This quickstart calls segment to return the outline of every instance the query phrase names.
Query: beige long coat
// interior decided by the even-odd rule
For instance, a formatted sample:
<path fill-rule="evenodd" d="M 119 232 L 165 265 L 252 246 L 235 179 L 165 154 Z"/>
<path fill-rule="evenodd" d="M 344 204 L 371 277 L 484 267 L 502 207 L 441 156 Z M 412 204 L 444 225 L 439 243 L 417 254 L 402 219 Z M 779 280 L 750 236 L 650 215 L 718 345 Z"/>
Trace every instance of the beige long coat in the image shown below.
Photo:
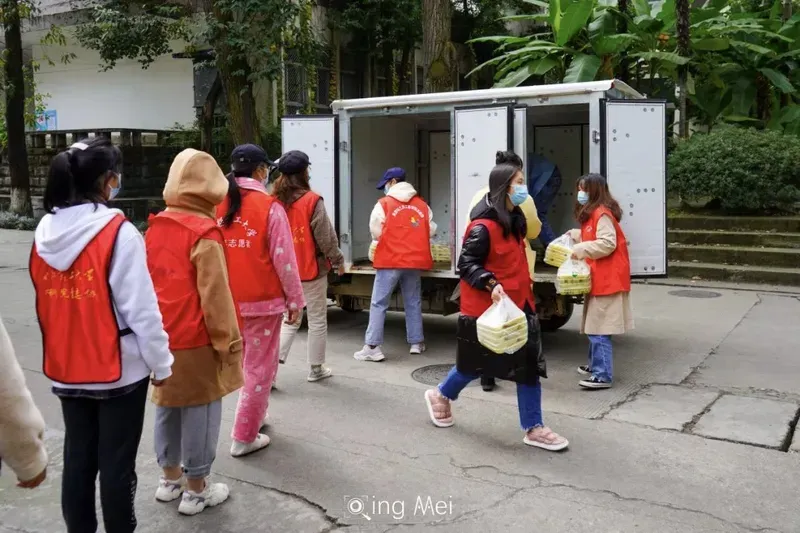
<path fill-rule="evenodd" d="M 630 293 L 621 293 L 604 296 L 587 296 L 584 303 L 581 333 L 589 335 L 620 335 L 635 328 L 630 298 Z M 574 255 L 580 259 L 598 259 L 608 256 L 615 250 L 617 245 L 616 232 L 610 216 L 603 215 L 597 223 L 596 239 L 592 241 L 580 242 L 580 230 L 574 229 L 570 231 L 570 235 L 577 243 L 573 249 Z"/>
<path fill-rule="evenodd" d="M 212 345 L 191 349 L 174 351 L 173 375 L 161 387 L 153 388 L 152 400 L 155 404 L 165 407 L 186 407 L 211 403 L 242 387 L 243 383 L 242 362 L 243 341 L 239 328 L 234 302 L 230 290 L 224 248 L 220 243 L 207 239 L 200 239 L 187 258 L 197 272 L 197 286 L 206 325 Z M 228 182 L 219 166 L 209 154 L 188 148 L 180 153 L 172 164 L 163 194 L 168 211 L 187 213 L 211 219 L 216 219 L 216 206 L 224 200 L 228 189 Z"/>

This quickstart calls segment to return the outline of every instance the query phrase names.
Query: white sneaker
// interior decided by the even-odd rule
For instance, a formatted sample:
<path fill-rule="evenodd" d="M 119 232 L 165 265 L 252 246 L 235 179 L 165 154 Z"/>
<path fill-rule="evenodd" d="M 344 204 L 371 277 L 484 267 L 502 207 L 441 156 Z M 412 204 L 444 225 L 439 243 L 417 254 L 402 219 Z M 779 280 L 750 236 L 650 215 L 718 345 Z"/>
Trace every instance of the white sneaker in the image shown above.
<path fill-rule="evenodd" d="M 414 354 L 415 355 L 420 354 L 426 351 L 427 347 L 426 347 L 425 343 L 415 343 L 417 344 L 412 344 L 410 348 L 410 354 Z"/>
<path fill-rule="evenodd" d="M 324 365 L 312 365 L 312 366 L 306 381 L 313 382 L 319 381 L 332 376 L 332 372 L 331 369 Z"/>
<path fill-rule="evenodd" d="M 234 457 L 241 457 L 255 452 L 267 447 L 270 443 L 270 437 L 264 434 L 258 434 L 256 438 L 253 442 L 246 443 L 234 440 L 231 446 L 230 454 Z"/>
<path fill-rule="evenodd" d="M 228 486 L 222 483 L 210 483 L 206 482 L 206 488 L 202 493 L 198 494 L 188 490 L 183 493 L 183 497 L 178 509 L 180 514 L 187 515 L 195 515 L 201 513 L 204 509 L 218 505 L 222 503 L 228 499 L 230 491 Z"/>
<path fill-rule="evenodd" d="M 366 344 L 362 349 L 354 354 L 354 359 L 362 361 L 366 361 L 379 362 L 384 360 L 385 358 L 380 346 L 372 348 Z"/>
<path fill-rule="evenodd" d="M 168 480 L 162 476 L 159 481 L 159 485 L 156 491 L 155 496 L 156 500 L 162 502 L 171 502 L 179 498 L 183 494 L 184 490 L 183 486 L 184 482 L 183 478 L 176 480 Z"/>

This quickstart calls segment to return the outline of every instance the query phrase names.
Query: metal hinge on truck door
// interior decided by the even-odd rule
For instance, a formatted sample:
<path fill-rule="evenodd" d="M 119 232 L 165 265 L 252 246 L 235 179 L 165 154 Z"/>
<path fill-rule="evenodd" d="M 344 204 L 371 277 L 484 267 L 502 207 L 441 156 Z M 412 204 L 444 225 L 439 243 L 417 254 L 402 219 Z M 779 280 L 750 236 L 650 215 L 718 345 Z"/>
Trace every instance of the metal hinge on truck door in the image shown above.
<path fill-rule="evenodd" d="M 348 148 L 348 143 L 345 141 L 341 141 L 339 147 L 341 152 L 347 152 Z"/>

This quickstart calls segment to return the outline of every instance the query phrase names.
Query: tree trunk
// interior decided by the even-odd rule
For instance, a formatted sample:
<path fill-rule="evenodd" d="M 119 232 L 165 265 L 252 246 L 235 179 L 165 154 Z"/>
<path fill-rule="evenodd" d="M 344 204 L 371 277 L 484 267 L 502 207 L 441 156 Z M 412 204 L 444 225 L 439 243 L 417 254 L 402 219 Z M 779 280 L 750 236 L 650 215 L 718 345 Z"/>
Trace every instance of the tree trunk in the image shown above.
<path fill-rule="evenodd" d="M 216 63 L 220 74 L 222 86 L 226 96 L 228 112 L 228 124 L 235 145 L 250 143 L 261 145 L 261 136 L 252 85 L 248 78 L 251 69 L 245 60 L 236 58 L 232 59 L 228 56 L 227 49 L 222 45 L 216 47 L 217 55 Z"/>
<path fill-rule="evenodd" d="M 690 9 L 689 0 L 675 0 L 678 54 L 688 58 L 690 55 Z M 688 75 L 688 65 L 683 65 L 679 67 L 678 77 L 679 93 L 679 136 L 682 138 L 687 138 L 689 133 L 689 125 L 687 113 L 688 103 L 687 85 Z"/>
<path fill-rule="evenodd" d="M 25 86 L 21 32 L 21 24 L 18 0 L 3 0 L 1 4 L 3 12 L 3 24 L 5 40 L 5 100 L 6 106 L 5 117 L 7 130 L 8 158 L 10 173 L 10 186 L 11 190 L 10 211 L 21 216 L 33 216 L 30 192 L 30 179 L 25 134 Z"/>
<path fill-rule="evenodd" d="M 213 137 L 214 117 L 217 103 L 222 92 L 222 87 L 220 75 L 218 70 L 213 83 L 209 90 L 202 108 L 200 120 L 201 132 L 201 150 L 212 154 L 213 146 Z"/>
<path fill-rule="evenodd" d="M 451 0 L 422 0 L 423 38 L 423 47 L 425 71 L 425 92 L 439 92 L 452 90 L 453 86 L 451 30 Z"/>
<path fill-rule="evenodd" d="M 405 88 L 406 85 L 409 81 L 410 67 L 410 59 L 412 48 L 409 44 L 403 47 L 400 65 L 400 71 L 398 75 L 399 79 L 400 94 L 410 94 L 414 92 L 410 90 L 406 92 Z"/>
<path fill-rule="evenodd" d="M 386 84 L 386 92 L 385 96 L 394 96 L 394 68 L 393 64 L 394 60 L 394 51 L 387 45 L 382 52 L 383 74 Z"/>

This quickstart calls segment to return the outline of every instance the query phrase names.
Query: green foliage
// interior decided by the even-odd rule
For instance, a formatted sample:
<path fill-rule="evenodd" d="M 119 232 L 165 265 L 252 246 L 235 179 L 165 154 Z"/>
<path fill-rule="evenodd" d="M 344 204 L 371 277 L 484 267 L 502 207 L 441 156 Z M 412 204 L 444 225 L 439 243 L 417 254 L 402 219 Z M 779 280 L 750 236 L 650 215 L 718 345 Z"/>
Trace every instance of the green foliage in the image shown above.
<path fill-rule="evenodd" d="M 38 221 L 31 217 L 22 216 L 6 211 L 0 211 L 0 229 L 6 229 L 19 230 L 32 231 L 36 228 Z"/>
<path fill-rule="evenodd" d="M 676 146 L 669 157 L 669 170 L 668 183 L 671 192 L 678 193 L 683 199 L 691 201 L 707 198 L 717 199 L 724 210 L 735 213 L 759 212 L 792 209 L 795 203 L 800 201 L 800 138 L 771 131 L 761 131 L 750 128 L 723 127 L 710 134 L 696 134 Z"/>

